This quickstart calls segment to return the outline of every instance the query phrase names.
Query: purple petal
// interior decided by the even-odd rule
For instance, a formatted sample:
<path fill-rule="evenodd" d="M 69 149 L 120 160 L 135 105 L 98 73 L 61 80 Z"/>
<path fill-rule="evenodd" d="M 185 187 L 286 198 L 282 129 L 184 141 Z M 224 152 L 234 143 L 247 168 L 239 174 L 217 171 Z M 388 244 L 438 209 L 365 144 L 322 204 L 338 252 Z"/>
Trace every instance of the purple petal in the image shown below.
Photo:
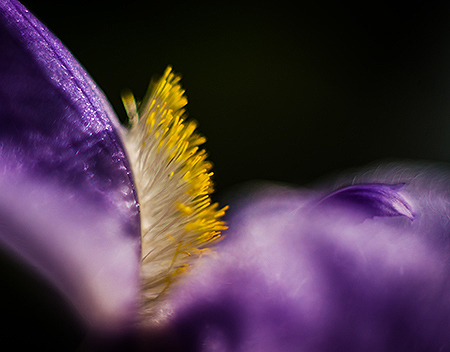
<path fill-rule="evenodd" d="M 139 212 L 132 176 L 120 138 L 118 122 L 105 98 L 84 70 L 57 39 L 17 1 L 0 0 L 0 139 L 0 188 L 2 195 L 0 206 L 3 225 L 0 230 L 0 240 L 34 266 L 64 292 L 85 318 L 92 324 L 109 326 L 128 319 L 134 312 L 139 287 Z"/>
<path fill-rule="evenodd" d="M 167 307 L 168 318 L 182 344 L 190 346 L 187 351 L 390 351 L 432 351 L 447 350 L 450 345 L 450 300 L 450 258 L 447 251 L 450 246 L 449 201 L 450 172 L 427 172 L 424 168 L 411 172 L 401 169 L 392 168 L 383 173 L 364 179 L 363 195 L 371 197 L 382 188 L 378 184 L 393 181 L 404 184 L 401 191 L 415 215 L 415 220 L 411 222 L 408 216 L 374 216 L 357 223 L 352 220 L 356 208 L 343 205 L 335 212 L 311 212 L 309 204 L 317 202 L 310 193 L 279 191 L 274 191 L 241 209 L 237 215 L 231 217 L 228 237 L 211 257 L 205 257 L 200 265 L 179 285 Z M 383 202 L 393 196 L 389 192 L 397 192 L 394 187 L 374 203 Z"/>
<path fill-rule="evenodd" d="M 414 217 L 411 207 L 399 192 L 404 185 L 400 184 L 395 185 L 383 184 L 378 184 L 360 184 L 348 186 L 334 192 L 319 201 L 318 206 L 340 206 L 353 208 L 356 212 L 363 213 L 367 216 L 371 217 L 378 216 L 386 217 L 397 216 L 405 216 L 413 221 Z"/>

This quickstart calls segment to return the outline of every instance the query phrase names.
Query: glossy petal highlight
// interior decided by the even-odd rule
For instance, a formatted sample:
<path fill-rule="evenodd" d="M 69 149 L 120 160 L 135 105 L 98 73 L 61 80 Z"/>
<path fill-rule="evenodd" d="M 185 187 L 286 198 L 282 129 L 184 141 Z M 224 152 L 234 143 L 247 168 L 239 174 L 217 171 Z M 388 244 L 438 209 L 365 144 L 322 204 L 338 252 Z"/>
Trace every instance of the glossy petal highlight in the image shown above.
<path fill-rule="evenodd" d="M 0 240 L 26 261 L 30 262 L 66 294 L 69 299 L 91 324 L 107 327 L 133 318 L 139 291 L 139 212 L 131 173 L 119 135 L 119 125 L 106 100 L 82 67 L 55 37 L 17 1 L 0 0 L 0 122 L 2 126 L 0 130 L 0 187 L 5 197 L 1 200 L 2 217 L 6 224 L 0 231 Z"/>

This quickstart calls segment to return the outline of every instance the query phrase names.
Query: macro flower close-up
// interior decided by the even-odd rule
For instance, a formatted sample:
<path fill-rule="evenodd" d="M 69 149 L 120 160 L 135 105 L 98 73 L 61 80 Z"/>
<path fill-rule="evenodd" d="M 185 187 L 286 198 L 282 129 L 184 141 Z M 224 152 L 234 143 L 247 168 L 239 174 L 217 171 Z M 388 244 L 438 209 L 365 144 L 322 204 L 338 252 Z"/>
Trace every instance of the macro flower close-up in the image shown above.
<path fill-rule="evenodd" d="M 108 351 L 227 351 L 307 351 L 450 351 L 450 167 L 443 162 L 407 161 L 380 161 L 361 167 L 356 156 L 349 172 L 337 167 L 339 173 L 321 177 L 311 170 L 307 184 L 294 177 L 303 157 L 295 150 L 301 132 L 294 131 L 296 143 L 280 132 L 281 116 L 271 116 L 270 134 L 259 136 L 259 128 L 244 106 L 236 119 L 254 135 L 249 143 L 260 148 L 260 153 L 249 153 L 234 120 L 220 121 L 227 150 L 234 163 L 222 168 L 233 179 L 239 171 L 245 176 L 216 197 L 214 167 L 204 146 L 207 141 L 186 111 L 187 98 L 178 73 L 169 65 L 153 78 L 142 97 L 124 88 L 120 96 L 126 116 L 117 116 L 103 92 L 63 43 L 18 0 L 0 0 L 0 240 L 3 286 L 4 337 L 9 350 L 40 348 L 47 350 Z M 414 123 L 396 130 L 398 123 L 389 118 L 390 126 L 374 123 L 317 125 L 320 137 L 308 150 L 333 160 L 333 150 L 351 143 L 344 136 L 364 140 L 364 130 L 375 129 L 376 143 L 395 155 L 390 141 L 382 141 L 380 136 L 394 136 L 394 144 L 402 145 Z M 259 104 L 295 115 L 301 99 L 286 104 L 288 97 L 281 88 L 282 99 L 272 106 L 273 98 Z M 257 169 L 260 156 L 269 171 L 258 178 L 242 165 Z M 314 103 L 310 107 L 311 116 L 321 116 L 329 107 Z M 289 177 L 267 181 L 276 167 Z M 347 92 L 333 89 L 323 82 L 320 92 L 332 90 L 343 96 Z M 241 92 L 246 82 L 240 82 L 228 99 Z M 214 96 L 213 82 L 206 83 L 204 90 Z M 127 52 L 128 61 L 135 59 L 137 48 Z M 213 8 L 206 8 L 207 17 L 217 11 Z M 264 154 L 266 144 L 276 152 Z M 213 114 L 228 110 L 223 104 Z M 364 154 L 371 157 L 367 141 Z M 315 121 L 306 122 L 314 132 Z M 346 152 L 342 160 L 351 160 Z"/>

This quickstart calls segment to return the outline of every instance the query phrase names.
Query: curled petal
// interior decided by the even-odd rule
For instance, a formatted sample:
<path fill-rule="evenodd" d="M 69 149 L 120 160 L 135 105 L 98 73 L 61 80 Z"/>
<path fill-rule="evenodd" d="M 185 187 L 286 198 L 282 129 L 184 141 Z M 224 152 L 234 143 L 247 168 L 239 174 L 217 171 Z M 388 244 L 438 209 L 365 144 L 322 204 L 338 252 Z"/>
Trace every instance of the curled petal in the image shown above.
<path fill-rule="evenodd" d="M 348 186 L 338 190 L 332 193 L 321 200 L 318 205 L 323 206 L 332 205 L 336 206 L 351 207 L 357 212 L 365 213 L 369 217 L 377 216 L 387 217 L 396 216 L 405 216 L 413 221 L 414 217 L 411 206 L 408 203 L 401 195 L 399 191 L 403 188 L 403 184 L 392 185 L 386 184 L 360 184 Z"/>

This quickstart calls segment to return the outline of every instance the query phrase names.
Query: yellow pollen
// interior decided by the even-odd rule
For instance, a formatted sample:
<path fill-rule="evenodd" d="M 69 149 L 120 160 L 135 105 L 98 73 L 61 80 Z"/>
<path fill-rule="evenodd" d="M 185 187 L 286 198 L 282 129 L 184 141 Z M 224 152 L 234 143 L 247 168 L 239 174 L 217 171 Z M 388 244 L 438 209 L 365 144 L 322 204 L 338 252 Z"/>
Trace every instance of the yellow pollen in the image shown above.
<path fill-rule="evenodd" d="M 145 300 L 148 304 L 166 290 L 171 283 L 192 264 L 194 259 L 208 252 L 208 248 L 219 239 L 221 231 L 226 229 L 225 222 L 220 219 L 225 213 L 227 206 L 219 209 L 217 203 L 211 203 L 210 195 L 213 191 L 211 165 L 205 151 L 198 147 L 207 140 L 196 132 L 197 123 L 193 121 L 186 121 L 184 107 L 188 102 L 179 83 L 181 78 L 168 67 L 160 79 L 150 84 L 149 89 L 141 103 L 137 102 L 130 92 L 124 92 L 122 97 L 130 120 L 131 127 L 125 138 L 128 153 L 131 161 L 140 204 L 142 235 L 142 272 Z"/>

